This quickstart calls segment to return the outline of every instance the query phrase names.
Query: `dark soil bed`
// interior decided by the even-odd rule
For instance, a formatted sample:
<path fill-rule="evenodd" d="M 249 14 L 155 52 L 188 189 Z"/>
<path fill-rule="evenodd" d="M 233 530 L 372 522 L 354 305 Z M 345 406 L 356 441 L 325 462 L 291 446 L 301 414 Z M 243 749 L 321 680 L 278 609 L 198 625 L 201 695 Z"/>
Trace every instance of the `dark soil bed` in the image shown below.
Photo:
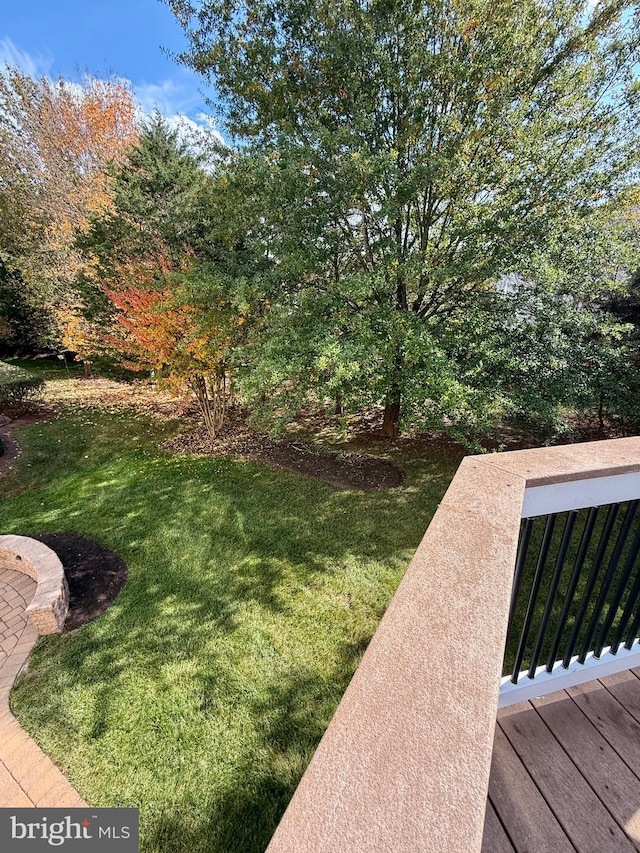
<path fill-rule="evenodd" d="M 34 537 L 53 550 L 57 554 L 63 565 L 69 588 L 70 599 L 68 616 L 65 623 L 64 632 L 69 632 L 93 620 L 103 613 L 112 603 L 127 580 L 127 566 L 122 558 L 104 547 L 94 540 L 74 533 L 57 533 Z"/>
<path fill-rule="evenodd" d="M 372 491 L 393 488 L 402 484 L 404 477 L 403 472 L 391 462 L 364 454 L 332 452 L 313 448 L 301 442 L 274 439 L 242 425 L 230 425 L 213 442 L 204 428 L 182 434 L 164 443 L 162 449 L 175 453 L 187 453 L 205 455 L 234 455 L 246 459 L 255 460 L 270 466 L 291 471 L 323 481 L 342 488 Z"/>

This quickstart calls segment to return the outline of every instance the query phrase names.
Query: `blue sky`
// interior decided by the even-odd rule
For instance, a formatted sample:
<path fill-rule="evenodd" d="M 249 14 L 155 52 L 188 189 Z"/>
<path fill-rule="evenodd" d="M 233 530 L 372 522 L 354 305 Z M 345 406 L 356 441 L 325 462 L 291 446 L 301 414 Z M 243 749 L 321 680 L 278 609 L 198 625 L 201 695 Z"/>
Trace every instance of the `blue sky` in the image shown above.
<path fill-rule="evenodd" d="M 177 63 L 164 53 L 162 48 L 176 52 L 187 47 L 184 34 L 167 7 L 158 0 L 24 0 L 16 2 L 4 2 L 0 19 L 0 61 L 16 65 L 32 76 L 61 76 L 76 81 L 85 73 L 102 78 L 118 75 L 131 81 L 137 99 L 147 113 L 156 106 L 166 115 L 184 114 L 195 120 L 202 112 L 209 112 L 203 94 L 205 87 L 200 77 Z"/>

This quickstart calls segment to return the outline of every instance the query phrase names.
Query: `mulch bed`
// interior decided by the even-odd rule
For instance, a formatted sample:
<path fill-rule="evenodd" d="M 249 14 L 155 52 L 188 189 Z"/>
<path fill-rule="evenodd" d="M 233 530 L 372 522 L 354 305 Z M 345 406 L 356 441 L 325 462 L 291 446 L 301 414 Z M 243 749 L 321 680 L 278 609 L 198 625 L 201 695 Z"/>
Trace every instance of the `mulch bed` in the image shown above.
<path fill-rule="evenodd" d="M 69 610 L 64 629 L 65 634 L 93 620 L 103 613 L 113 602 L 127 580 L 127 566 L 123 559 L 94 540 L 74 533 L 57 533 L 33 537 L 54 550 L 63 564 L 69 588 Z"/>
<path fill-rule="evenodd" d="M 180 435 L 162 444 L 161 448 L 173 453 L 207 455 L 233 455 L 246 459 L 258 461 L 271 467 L 292 471 L 342 488 L 375 491 L 397 487 L 403 483 L 404 473 L 393 463 L 376 457 L 363 454 L 330 452 L 316 449 L 302 442 L 287 440 L 277 440 L 242 425 L 233 424 L 226 427 L 213 441 L 203 427 Z"/>

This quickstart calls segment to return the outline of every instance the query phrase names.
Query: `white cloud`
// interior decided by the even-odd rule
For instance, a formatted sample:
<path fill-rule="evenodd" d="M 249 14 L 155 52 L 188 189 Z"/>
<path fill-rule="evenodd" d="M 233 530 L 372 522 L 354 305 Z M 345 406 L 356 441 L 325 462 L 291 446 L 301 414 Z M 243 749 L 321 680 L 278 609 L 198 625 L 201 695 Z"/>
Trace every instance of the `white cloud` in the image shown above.
<path fill-rule="evenodd" d="M 145 113 L 150 114 L 157 108 L 163 115 L 186 114 L 201 104 L 202 98 L 192 85 L 187 85 L 174 79 L 167 79 L 159 83 L 136 83 L 132 85 L 136 99 Z"/>
<path fill-rule="evenodd" d="M 201 140 L 207 137 L 217 143 L 223 145 L 227 145 L 221 135 L 215 128 L 215 122 L 213 118 L 202 113 L 197 113 L 197 122 L 184 114 L 174 114 L 169 116 L 165 116 L 165 121 L 170 128 L 177 131 L 180 137 L 190 144 L 198 144 L 198 140 Z"/>
<path fill-rule="evenodd" d="M 180 138 L 195 150 L 203 151 L 209 147 L 212 142 L 226 146 L 226 142 L 216 128 L 215 118 L 203 112 L 197 112 L 194 119 L 188 115 L 192 108 L 201 105 L 202 99 L 198 94 L 193 92 L 193 88 L 171 79 L 168 79 L 158 84 L 130 84 L 138 107 L 138 121 L 142 122 L 157 109 L 169 127 L 178 132 Z"/>
<path fill-rule="evenodd" d="M 54 57 L 50 52 L 45 53 L 30 54 L 20 49 L 7 37 L 0 40 L 0 66 L 8 65 L 17 67 L 22 73 L 34 78 L 48 76 L 54 61 Z"/>
<path fill-rule="evenodd" d="M 157 109 L 171 127 L 179 131 L 181 137 L 190 144 L 199 145 L 193 140 L 208 138 L 226 146 L 225 141 L 216 128 L 215 118 L 202 112 L 203 96 L 198 90 L 199 79 L 193 73 L 180 68 L 175 75 L 160 82 L 153 83 L 139 82 L 131 83 L 133 94 L 140 111 L 140 119 L 150 115 Z"/>
<path fill-rule="evenodd" d="M 216 130 L 216 122 L 213 116 L 206 114 L 202 112 L 196 113 L 196 120 L 201 124 L 207 126 L 211 130 Z"/>

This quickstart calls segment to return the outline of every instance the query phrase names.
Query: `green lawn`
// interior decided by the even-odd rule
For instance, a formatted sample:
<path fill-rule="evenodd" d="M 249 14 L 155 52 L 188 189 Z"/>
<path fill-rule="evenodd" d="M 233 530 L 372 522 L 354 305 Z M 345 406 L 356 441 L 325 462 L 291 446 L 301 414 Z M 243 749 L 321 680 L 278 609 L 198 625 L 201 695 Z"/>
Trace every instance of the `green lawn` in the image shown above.
<path fill-rule="evenodd" d="M 70 376 L 78 376 L 83 372 L 81 366 L 77 364 L 67 364 L 61 359 L 48 358 L 38 359 L 8 358 L 4 358 L 3 361 L 8 364 L 21 368 L 44 379 L 59 379 L 64 378 L 65 373 Z"/>
<path fill-rule="evenodd" d="M 248 853 L 263 851 L 460 460 L 460 451 L 437 449 L 431 458 L 399 458 L 407 473 L 406 485 L 394 491 L 368 494 L 341 490 L 293 474 L 238 460 L 174 457 L 157 450 L 158 441 L 176 431 L 176 423 L 161 423 L 128 413 L 113 413 L 65 410 L 59 420 L 26 427 L 16 434 L 25 451 L 15 475 L 3 481 L 0 532 L 33 535 L 71 530 L 93 538 L 125 557 L 130 579 L 114 605 L 97 621 L 71 634 L 40 639 L 11 697 L 21 722 L 65 772 L 92 806 L 140 806 L 143 852 Z"/>

